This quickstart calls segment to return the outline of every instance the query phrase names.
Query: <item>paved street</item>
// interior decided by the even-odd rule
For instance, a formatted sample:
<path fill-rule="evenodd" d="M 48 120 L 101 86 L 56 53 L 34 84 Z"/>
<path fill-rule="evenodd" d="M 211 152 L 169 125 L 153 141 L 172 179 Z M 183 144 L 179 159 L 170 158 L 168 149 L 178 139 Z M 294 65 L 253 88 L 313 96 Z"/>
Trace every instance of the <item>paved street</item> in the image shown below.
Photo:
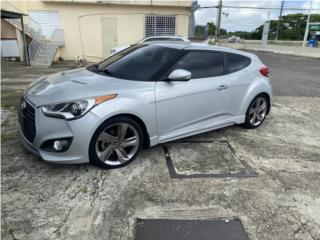
<path fill-rule="evenodd" d="M 276 54 L 269 52 L 259 52 L 258 54 L 261 59 L 266 65 L 270 67 L 271 73 L 271 79 L 274 92 L 274 95 L 279 96 L 295 96 L 299 97 L 303 96 L 308 97 L 320 97 L 320 58 L 311 58 L 296 56 L 292 56 Z M 253 51 L 249 51 L 253 53 L 258 53 Z"/>
<path fill-rule="evenodd" d="M 279 55 L 271 53 L 259 52 L 262 61 L 271 68 L 271 81 L 274 88 L 275 97 L 272 111 L 260 129 L 248 130 L 235 126 L 183 139 L 183 143 L 167 143 L 165 147 L 157 146 L 146 150 L 131 164 L 124 168 L 112 170 L 102 170 L 89 164 L 75 165 L 58 165 L 48 164 L 24 150 L 18 140 L 17 106 L 24 89 L 31 80 L 41 75 L 73 68 L 73 64 L 59 65 L 49 68 L 26 67 L 18 63 L 2 63 L 2 101 L 1 105 L 2 147 L 2 186 L 2 202 L 1 235 L 2 239 L 121 239 L 135 239 L 137 219 L 163 218 L 172 219 L 240 219 L 246 232 L 251 240 L 268 240 L 272 239 L 291 240 L 295 239 L 312 240 L 320 239 L 320 124 L 317 118 L 320 114 L 320 59 Z M 189 175 L 200 175 L 195 178 Z"/>

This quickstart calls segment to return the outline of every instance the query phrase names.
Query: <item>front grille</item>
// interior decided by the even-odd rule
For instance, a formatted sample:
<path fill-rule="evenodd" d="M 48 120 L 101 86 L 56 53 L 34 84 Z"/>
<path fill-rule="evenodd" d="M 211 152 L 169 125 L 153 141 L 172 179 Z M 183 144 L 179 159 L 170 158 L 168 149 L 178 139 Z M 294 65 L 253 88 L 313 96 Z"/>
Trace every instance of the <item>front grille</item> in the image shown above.
<path fill-rule="evenodd" d="M 35 116 L 35 111 L 33 107 L 22 98 L 19 110 L 19 120 L 21 128 L 21 130 L 26 139 L 30 142 L 33 143 L 34 140 L 36 135 Z M 21 103 L 25 102 L 25 105 Z"/>

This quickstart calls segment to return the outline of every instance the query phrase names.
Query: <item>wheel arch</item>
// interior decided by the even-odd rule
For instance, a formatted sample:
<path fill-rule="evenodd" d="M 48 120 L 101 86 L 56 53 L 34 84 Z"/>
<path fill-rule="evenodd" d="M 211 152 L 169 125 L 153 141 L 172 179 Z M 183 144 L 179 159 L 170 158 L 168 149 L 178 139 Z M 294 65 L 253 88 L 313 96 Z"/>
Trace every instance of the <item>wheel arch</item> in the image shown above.
<path fill-rule="evenodd" d="M 149 134 L 147 128 L 145 124 L 141 118 L 133 114 L 127 113 L 121 113 L 112 116 L 104 120 L 100 125 L 109 120 L 114 118 L 121 117 L 125 117 L 130 118 L 134 120 L 138 123 L 141 128 L 143 132 L 143 148 L 148 148 L 150 145 L 150 139 Z"/>
<path fill-rule="evenodd" d="M 251 95 L 249 101 L 247 101 L 243 109 L 244 111 L 245 112 L 246 112 L 251 103 L 257 96 L 262 95 L 266 96 L 268 104 L 267 114 L 269 114 L 271 107 L 271 98 L 269 94 L 267 92 L 263 91 L 261 92 L 259 92 Z"/>
<path fill-rule="evenodd" d="M 262 95 L 266 96 L 268 104 L 267 113 L 268 114 L 269 114 L 271 107 L 272 102 L 271 104 L 271 98 L 269 94 L 266 92 L 262 92 L 258 94 L 255 96 Z"/>
<path fill-rule="evenodd" d="M 244 114 L 245 114 L 250 104 L 253 100 L 255 98 L 259 95 L 262 94 L 266 96 L 268 103 L 268 107 L 267 114 L 269 114 L 272 104 L 272 88 L 267 79 L 261 78 L 260 77 L 258 78 L 250 84 L 250 87 L 248 88 L 244 98 L 244 101 L 241 108 L 241 113 Z"/>

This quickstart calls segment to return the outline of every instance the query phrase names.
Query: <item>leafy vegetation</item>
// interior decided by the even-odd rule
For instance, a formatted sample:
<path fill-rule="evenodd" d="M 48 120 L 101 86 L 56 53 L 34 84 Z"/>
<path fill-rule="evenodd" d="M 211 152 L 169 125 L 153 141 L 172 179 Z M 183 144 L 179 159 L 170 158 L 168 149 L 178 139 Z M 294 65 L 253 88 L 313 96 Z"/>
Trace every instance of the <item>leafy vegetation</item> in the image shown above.
<path fill-rule="evenodd" d="M 290 14 L 283 16 L 280 24 L 279 35 L 278 39 L 281 40 L 302 40 L 304 35 L 306 24 L 307 19 L 307 15 L 301 14 Z M 270 24 L 269 39 L 274 39 L 275 37 L 277 27 L 278 23 L 278 20 L 271 20 Z M 251 38 L 254 39 L 261 39 L 263 30 L 263 24 L 256 29 L 256 30 L 251 33 Z M 320 22 L 320 14 L 312 14 L 310 18 L 310 22 Z"/>
<path fill-rule="evenodd" d="M 208 24 L 208 32 L 209 36 L 214 36 L 216 31 L 216 27 L 215 23 L 211 22 L 206 23 Z M 226 29 L 220 28 L 220 35 L 225 35 L 227 34 L 227 30 Z"/>
<path fill-rule="evenodd" d="M 282 17 L 280 24 L 279 36 L 278 39 L 281 40 L 302 40 L 304 35 L 306 24 L 307 18 L 306 14 L 297 13 L 295 14 L 289 14 Z M 233 35 L 241 38 L 248 39 L 255 39 L 259 40 L 262 38 L 263 24 L 255 30 L 251 32 L 243 31 L 228 32 L 222 28 L 220 32 L 221 36 L 228 37 Z M 278 23 L 278 20 L 271 20 L 270 23 L 269 38 L 270 40 L 275 39 L 276 31 Z M 208 30 L 209 36 L 215 35 L 216 26 L 212 21 L 208 23 Z M 311 14 L 310 22 L 320 22 L 320 14 Z"/>

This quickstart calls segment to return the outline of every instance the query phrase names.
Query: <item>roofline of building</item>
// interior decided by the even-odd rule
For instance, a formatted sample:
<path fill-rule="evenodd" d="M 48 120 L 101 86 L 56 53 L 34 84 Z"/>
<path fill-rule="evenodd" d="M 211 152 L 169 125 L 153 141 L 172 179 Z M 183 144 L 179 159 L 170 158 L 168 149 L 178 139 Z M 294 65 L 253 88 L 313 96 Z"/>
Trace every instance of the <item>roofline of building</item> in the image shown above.
<path fill-rule="evenodd" d="M 22 16 L 27 16 L 26 14 L 22 13 L 15 12 L 6 10 L 5 9 L 1 9 L 1 18 L 5 18 L 18 19 L 22 18 Z"/>
<path fill-rule="evenodd" d="M 42 2 L 49 3 L 62 3 L 83 4 L 89 4 L 110 5 L 120 5 L 125 6 L 123 5 L 132 6 L 146 6 L 165 7 L 173 7 L 190 8 L 192 3 L 192 0 L 188 0 L 168 1 L 170 0 L 165 1 L 145 0 L 138 0 L 134 1 L 126 0 L 41 0 Z"/>

